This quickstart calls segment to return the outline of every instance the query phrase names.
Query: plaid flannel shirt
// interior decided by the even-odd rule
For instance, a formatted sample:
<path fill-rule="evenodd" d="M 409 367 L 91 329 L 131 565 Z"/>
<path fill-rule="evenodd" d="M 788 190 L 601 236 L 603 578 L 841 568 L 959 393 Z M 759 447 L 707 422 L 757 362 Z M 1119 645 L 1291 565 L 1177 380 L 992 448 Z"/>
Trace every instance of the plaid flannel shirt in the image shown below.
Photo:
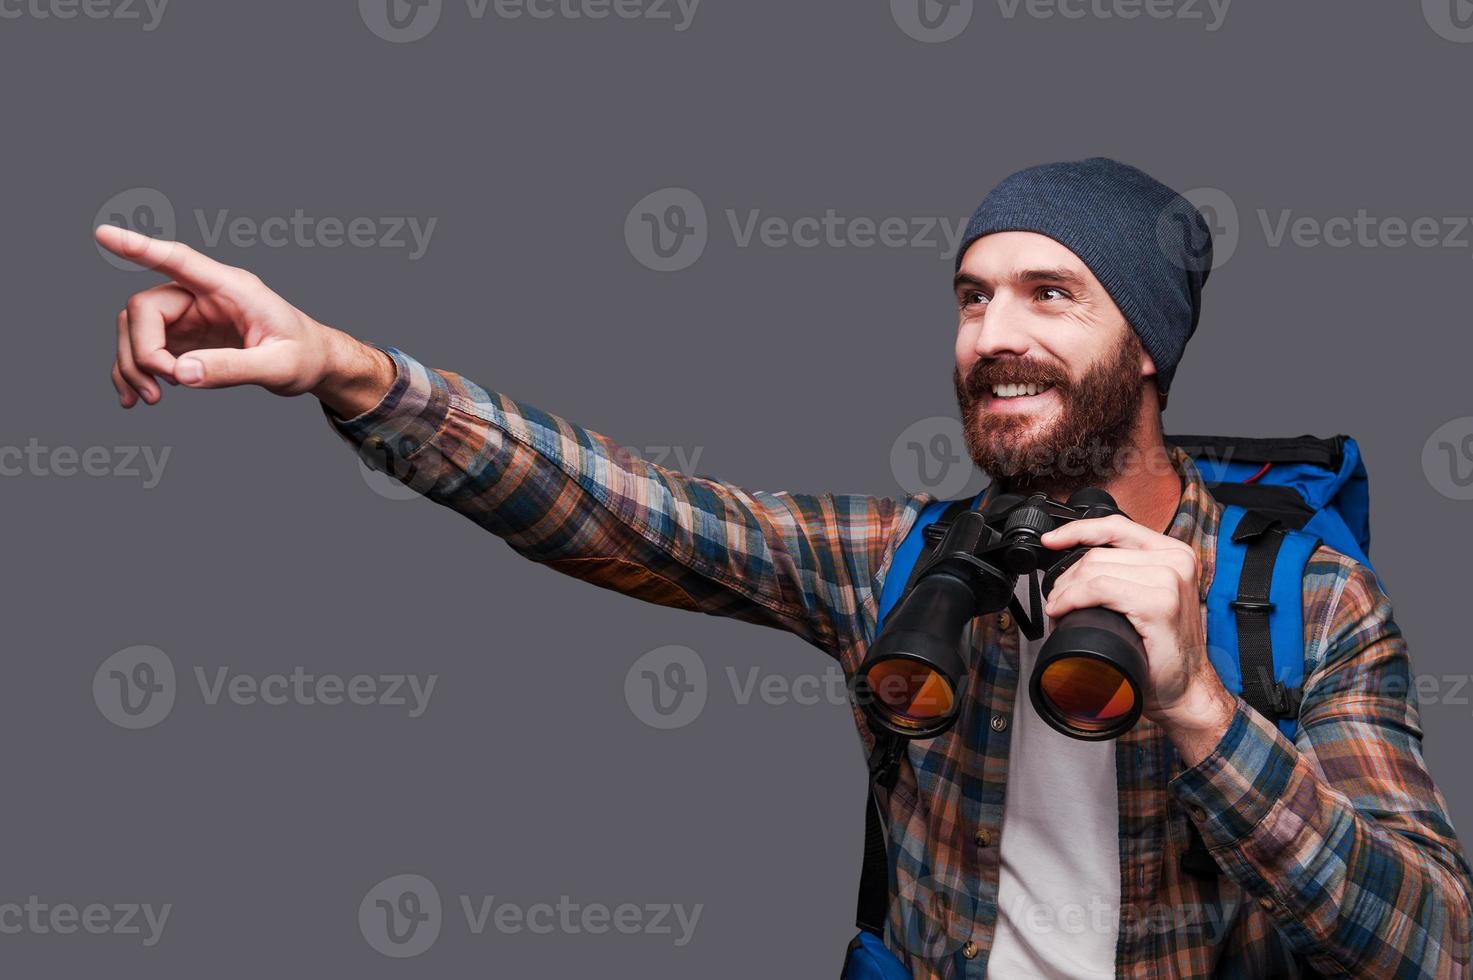
<path fill-rule="evenodd" d="M 1306 679 L 1295 741 L 1242 702 L 1213 753 L 1186 769 L 1160 727 L 1145 719 L 1116 743 L 1121 889 L 1118 907 L 1091 910 L 1081 895 L 1081 914 L 1118 920 L 1118 977 L 1350 975 L 1385 978 L 1469 976 L 1470 871 L 1440 793 L 1424 765 L 1415 690 L 1405 641 L 1372 571 L 1324 545 L 1313 553 L 1303 581 Z M 789 630 L 831 655 L 851 677 L 874 636 L 877 599 L 895 548 L 930 498 L 755 491 L 661 469 L 600 435 L 448 372 L 429 369 L 394 347 L 381 347 L 397 364 L 397 379 L 377 407 L 346 421 L 323 408 L 329 423 L 366 461 L 499 536 L 522 556 L 594 584 L 649 601 Z M 890 805 L 892 888 L 887 943 L 917 977 L 984 977 L 997 914 L 999 852 L 1013 713 L 1017 703 L 1019 630 L 1004 613 L 974 621 L 973 670 L 958 723 L 942 737 L 910 743 Z M 1167 534 L 1192 545 L 1200 559 L 1204 620 L 1220 513 L 1189 456 L 1170 446 L 1184 492 Z M 1207 880 L 1183 873 L 1179 865 L 1192 822 L 1224 872 Z M 853 713 L 866 754 L 874 741 L 860 709 Z"/>

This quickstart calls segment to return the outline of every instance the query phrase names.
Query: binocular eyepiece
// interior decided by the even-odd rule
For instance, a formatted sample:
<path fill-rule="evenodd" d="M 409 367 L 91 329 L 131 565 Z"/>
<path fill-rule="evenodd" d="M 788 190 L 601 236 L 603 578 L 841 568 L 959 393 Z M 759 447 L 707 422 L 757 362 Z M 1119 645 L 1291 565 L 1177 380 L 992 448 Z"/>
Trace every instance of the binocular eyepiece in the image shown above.
<path fill-rule="evenodd" d="M 1055 552 L 1040 544 L 1042 534 L 1071 521 L 1121 513 L 1105 490 L 1086 487 L 1074 493 L 1064 505 L 1042 495 L 1001 494 L 983 510 L 966 510 L 949 523 L 926 528 L 927 541 L 936 545 L 885 622 L 851 683 L 857 701 L 874 724 L 905 739 L 930 738 L 949 730 L 961 710 L 964 680 L 971 675 L 965 633 L 971 619 L 1010 608 L 1024 635 L 1035 640 L 1044 634 L 1040 594 L 1049 595 L 1056 577 L 1086 553 L 1088 546 Z M 1060 618 L 1042 648 L 1028 683 L 1030 701 L 1043 719 L 1059 732 L 1082 740 L 1106 740 L 1126 733 L 1141 716 L 1147 665 L 1142 639 L 1123 614 L 1105 608 L 1076 609 Z M 1031 611 L 1026 615 L 1015 595 L 1018 577 L 1030 575 Z M 1041 585 L 1033 575 L 1044 571 Z"/>

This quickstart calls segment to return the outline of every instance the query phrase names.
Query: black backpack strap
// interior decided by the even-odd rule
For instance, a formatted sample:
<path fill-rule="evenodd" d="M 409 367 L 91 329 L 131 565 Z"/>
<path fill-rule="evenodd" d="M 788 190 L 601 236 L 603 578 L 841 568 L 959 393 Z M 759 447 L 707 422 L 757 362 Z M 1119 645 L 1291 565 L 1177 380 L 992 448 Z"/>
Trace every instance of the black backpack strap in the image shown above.
<path fill-rule="evenodd" d="M 864 850 L 856 912 L 856 926 L 883 938 L 885 923 L 888 916 L 889 890 L 888 850 L 885 827 L 884 803 L 898 776 L 899 761 L 905 750 L 904 741 L 890 732 L 876 732 L 874 746 L 868 761 L 869 783 L 866 800 Z M 939 537 L 926 537 L 921 551 L 909 572 L 902 598 L 912 587 L 939 544 Z M 949 503 L 932 527 L 948 524 L 969 507 L 974 498 L 962 498 Z M 884 793 L 876 793 L 877 785 Z"/>
<path fill-rule="evenodd" d="M 1236 598 L 1230 605 L 1236 611 L 1240 676 L 1244 701 L 1266 718 L 1276 721 L 1297 716 L 1299 692 L 1291 690 L 1275 678 L 1268 616 L 1274 607 L 1270 597 L 1274 565 L 1286 532 L 1276 518 L 1254 511 L 1247 511 L 1232 534 L 1234 541 L 1249 541 Z"/>
<path fill-rule="evenodd" d="M 892 788 L 898 771 L 898 758 L 904 747 L 897 736 L 887 733 L 878 736 L 869 763 L 871 781 L 866 800 L 864 849 L 856 912 L 856 926 L 883 938 L 889 899 L 888 851 L 881 795 L 875 792 L 874 786 L 878 783 L 887 790 Z"/>
<path fill-rule="evenodd" d="M 1248 510 L 1233 532 L 1233 541 L 1248 541 L 1236 599 L 1229 604 L 1235 610 L 1238 639 L 1238 654 L 1243 700 L 1258 713 L 1272 721 L 1297 715 L 1300 690 L 1288 688 L 1275 678 L 1269 618 L 1274 605 L 1270 598 L 1274 567 L 1285 533 L 1279 518 L 1263 511 Z M 1189 843 L 1179 862 L 1183 871 L 1197 877 L 1213 877 L 1221 872 L 1208 850 L 1196 824 L 1188 821 Z"/>

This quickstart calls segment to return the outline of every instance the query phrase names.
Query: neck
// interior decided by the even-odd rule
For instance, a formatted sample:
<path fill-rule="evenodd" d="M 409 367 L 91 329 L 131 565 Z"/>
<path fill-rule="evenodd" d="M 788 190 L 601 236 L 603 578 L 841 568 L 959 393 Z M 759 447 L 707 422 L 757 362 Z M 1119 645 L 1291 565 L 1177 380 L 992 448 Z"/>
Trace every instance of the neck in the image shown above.
<path fill-rule="evenodd" d="M 1167 532 L 1179 506 L 1182 493 L 1182 478 L 1173 465 L 1164 441 L 1160 407 L 1155 385 L 1143 385 L 1141 409 L 1133 426 L 1130 450 L 1122 456 L 1123 465 L 1118 474 L 1105 487 L 1125 515 L 1137 523 L 1161 533 Z"/>
<path fill-rule="evenodd" d="M 1148 444 L 1129 454 L 1131 464 L 1104 486 L 1124 514 L 1142 526 L 1164 533 L 1168 530 L 1179 506 L 1182 490 L 1180 475 L 1171 464 L 1170 454 L 1159 437 L 1154 443 Z"/>

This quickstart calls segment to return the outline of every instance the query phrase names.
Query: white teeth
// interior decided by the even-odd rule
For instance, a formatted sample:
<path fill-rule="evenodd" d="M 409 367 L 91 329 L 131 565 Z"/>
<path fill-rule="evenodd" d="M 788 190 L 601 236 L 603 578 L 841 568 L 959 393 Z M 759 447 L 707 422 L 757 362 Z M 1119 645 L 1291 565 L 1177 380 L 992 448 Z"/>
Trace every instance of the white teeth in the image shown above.
<path fill-rule="evenodd" d="M 994 385 L 991 390 L 995 396 L 1003 398 L 1036 395 L 1049 389 L 1050 386 L 1033 383 L 1026 384 L 1008 384 Z"/>

